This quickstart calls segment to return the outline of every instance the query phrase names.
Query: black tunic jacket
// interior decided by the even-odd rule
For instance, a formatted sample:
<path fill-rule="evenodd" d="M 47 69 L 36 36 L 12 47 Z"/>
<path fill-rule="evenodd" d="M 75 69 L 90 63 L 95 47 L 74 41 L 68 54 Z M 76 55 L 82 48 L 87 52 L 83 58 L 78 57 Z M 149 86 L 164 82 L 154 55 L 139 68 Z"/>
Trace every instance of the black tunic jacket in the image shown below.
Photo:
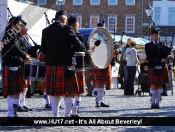
<path fill-rule="evenodd" d="M 157 46 L 152 42 L 148 43 L 145 45 L 145 50 L 148 61 L 148 67 L 154 67 L 158 65 L 166 65 L 160 61 L 163 59 L 164 57 L 164 59 L 166 58 L 165 55 L 164 47 L 162 45 L 158 44 L 160 46 Z"/>
<path fill-rule="evenodd" d="M 22 43 L 24 42 L 20 40 L 20 35 L 13 30 L 12 29 L 8 29 L 5 34 L 2 40 L 2 41 L 4 48 L 2 50 L 2 55 L 3 65 L 6 66 L 12 66 L 14 67 L 23 66 L 25 58 L 26 58 L 26 54 L 27 48 L 25 44 Z"/>
<path fill-rule="evenodd" d="M 72 27 L 58 23 L 54 23 L 49 26 L 42 31 L 42 35 L 41 46 L 42 52 L 45 56 L 46 65 L 53 65 L 57 66 L 62 65 L 72 65 L 72 61 L 73 53 L 75 52 L 79 52 L 81 48 L 82 50 L 83 43 L 79 40 L 74 31 Z"/>

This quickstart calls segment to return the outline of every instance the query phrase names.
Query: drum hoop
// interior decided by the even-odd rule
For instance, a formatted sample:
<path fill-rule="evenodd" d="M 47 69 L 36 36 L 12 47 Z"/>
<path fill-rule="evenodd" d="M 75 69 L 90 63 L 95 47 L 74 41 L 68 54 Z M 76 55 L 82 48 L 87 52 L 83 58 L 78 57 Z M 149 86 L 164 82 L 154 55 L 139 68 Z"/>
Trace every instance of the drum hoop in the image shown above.
<path fill-rule="evenodd" d="M 109 37 L 110 35 L 109 39 L 111 43 L 112 46 L 111 51 L 111 55 L 110 60 L 107 65 L 103 68 L 99 67 L 96 65 L 94 63 L 91 57 L 90 60 L 91 64 L 95 67 L 93 68 L 104 69 L 108 67 L 108 64 L 109 66 L 113 58 L 114 52 L 114 46 L 112 38 L 110 34 L 107 30 L 108 29 L 106 29 L 102 27 L 97 27 L 99 28 L 94 28 L 91 32 L 90 34 L 92 34 L 95 30 L 100 28 L 100 29 L 104 30 L 107 34 Z M 90 42 L 90 36 L 88 39 L 88 45 Z"/>
<path fill-rule="evenodd" d="M 85 56 L 85 53 L 83 52 L 75 52 L 75 56 Z"/>

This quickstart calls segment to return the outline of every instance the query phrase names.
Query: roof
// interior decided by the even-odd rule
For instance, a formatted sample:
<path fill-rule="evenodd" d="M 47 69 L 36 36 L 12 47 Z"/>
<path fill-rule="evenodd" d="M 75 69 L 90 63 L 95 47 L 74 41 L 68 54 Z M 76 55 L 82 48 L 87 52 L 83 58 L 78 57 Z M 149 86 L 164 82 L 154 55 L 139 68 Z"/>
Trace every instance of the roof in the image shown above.
<path fill-rule="evenodd" d="M 32 5 L 29 3 L 24 3 L 12 0 L 8 0 L 8 6 L 14 16 L 22 15 L 22 17 L 27 23 L 28 33 L 36 43 L 40 45 L 41 43 L 42 30 L 45 28 L 46 28 L 46 18 L 44 14 L 46 11 L 48 18 L 50 22 L 55 16 L 56 11 L 54 10 L 41 7 L 33 5 Z M 32 44 L 32 41 L 31 42 Z"/>
<path fill-rule="evenodd" d="M 150 42 L 150 41 L 140 37 L 136 38 L 129 36 L 124 35 L 122 38 L 122 42 L 125 43 L 126 43 L 129 38 L 132 40 L 136 41 L 137 45 L 144 45 L 149 42 Z M 121 36 L 119 35 L 115 35 L 115 40 L 116 42 L 120 42 L 121 40 Z M 114 35 L 112 33 L 111 35 L 112 39 L 114 39 Z"/>

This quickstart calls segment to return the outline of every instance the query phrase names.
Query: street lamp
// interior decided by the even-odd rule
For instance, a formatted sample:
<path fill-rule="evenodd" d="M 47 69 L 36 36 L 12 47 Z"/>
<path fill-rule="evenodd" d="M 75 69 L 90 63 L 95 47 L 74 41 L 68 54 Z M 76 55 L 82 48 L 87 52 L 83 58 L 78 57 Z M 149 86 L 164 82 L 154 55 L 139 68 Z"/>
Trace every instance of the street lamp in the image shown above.
<path fill-rule="evenodd" d="M 65 3 L 65 0 L 57 0 L 58 3 L 61 3 L 61 10 L 62 8 L 62 3 Z"/>
<path fill-rule="evenodd" d="M 150 37 L 150 28 L 151 30 L 150 22 L 152 17 L 153 7 L 152 9 L 150 2 L 149 4 L 145 11 L 146 11 L 146 13 L 149 18 L 149 25 L 148 36 L 148 40 L 150 40 L 151 42 Z"/>

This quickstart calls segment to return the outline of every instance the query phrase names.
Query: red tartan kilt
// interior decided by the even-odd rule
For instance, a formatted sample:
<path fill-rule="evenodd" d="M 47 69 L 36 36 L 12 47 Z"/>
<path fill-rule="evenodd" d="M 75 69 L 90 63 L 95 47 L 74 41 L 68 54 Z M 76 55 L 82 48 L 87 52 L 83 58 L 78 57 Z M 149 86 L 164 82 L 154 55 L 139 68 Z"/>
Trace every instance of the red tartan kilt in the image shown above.
<path fill-rule="evenodd" d="M 107 68 L 103 69 L 91 69 L 91 70 L 90 74 L 91 72 L 90 80 L 96 82 L 110 82 L 111 80 L 110 81 L 111 73 L 111 66 L 110 64 Z"/>
<path fill-rule="evenodd" d="M 169 82 L 168 70 L 167 66 L 164 66 L 163 69 L 163 74 L 159 75 L 155 75 L 155 71 L 154 73 L 155 69 L 154 67 L 148 68 L 148 80 L 147 84 L 149 85 L 153 84 L 154 85 L 161 85 L 165 84 Z"/>
<path fill-rule="evenodd" d="M 70 79 L 65 78 L 65 66 L 47 66 L 46 69 L 46 92 L 48 95 L 55 96 L 60 96 L 71 95 L 78 92 L 78 82 L 76 77 L 74 77 Z"/>
<path fill-rule="evenodd" d="M 10 68 L 7 66 L 5 66 L 3 70 L 3 94 L 4 96 L 13 95 L 17 94 L 23 91 L 23 69 L 20 68 L 20 69 L 16 71 L 12 71 L 8 69 Z"/>
<path fill-rule="evenodd" d="M 74 94 L 82 94 L 86 92 L 85 88 L 86 89 L 85 75 L 85 73 L 83 72 L 76 72 L 77 79 L 78 81 L 79 91 L 76 93 Z"/>

